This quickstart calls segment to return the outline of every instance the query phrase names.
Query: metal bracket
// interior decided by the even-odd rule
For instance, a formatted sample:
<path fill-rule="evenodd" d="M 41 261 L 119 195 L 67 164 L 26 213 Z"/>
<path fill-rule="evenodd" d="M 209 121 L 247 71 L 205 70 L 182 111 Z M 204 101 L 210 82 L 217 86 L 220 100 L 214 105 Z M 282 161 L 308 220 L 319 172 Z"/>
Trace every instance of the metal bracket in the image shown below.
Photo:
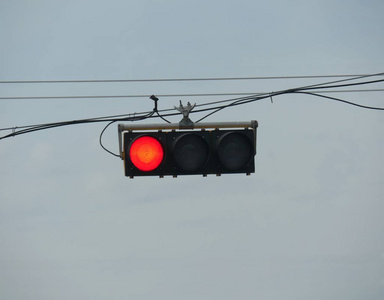
<path fill-rule="evenodd" d="M 187 106 L 184 106 L 180 99 L 180 106 L 178 107 L 175 106 L 174 108 L 183 114 L 183 118 L 179 123 L 180 128 L 192 128 L 194 127 L 194 123 L 191 119 L 190 121 L 189 115 L 190 113 L 196 105 L 196 104 L 191 105 L 189 101 L 187 104 Z"/>

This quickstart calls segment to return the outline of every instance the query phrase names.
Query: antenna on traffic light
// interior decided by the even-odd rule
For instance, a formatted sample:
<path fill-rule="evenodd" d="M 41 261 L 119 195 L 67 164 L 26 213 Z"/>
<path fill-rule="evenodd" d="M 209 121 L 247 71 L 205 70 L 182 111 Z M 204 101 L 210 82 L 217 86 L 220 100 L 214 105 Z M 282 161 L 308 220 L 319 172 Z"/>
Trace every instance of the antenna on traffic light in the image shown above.
<path fill-rule="evenodd" d="M 124 160 L 125 176 L 132 178 L 136 176 L 171 176 L 176 177 L 180 175 L 199 175 L 217 174 L 215 175 L 241 173 L 249 175 L 255 172 L 254 159 L 256 152 L 257 121 L 239 122 L 194 123 L 188 116 L 196 104 L 192 105 L 188 102 L 185 107 L 180 100 L 180 106 L 174 108 L 184 115 L 180 123 L 156 124 L 118 124 L 120 158 Z M 149 98 L 155 101 L 156 110 L 158 98 L 154 95 Z"/>
<path fill-rule="evenodd" d="M 196 105 L 196 104 L 191 105 L 189 101 L 187 104 L 187 106 L 183 106 L 183 105 L 180 99 L 180 106 L 178 107 L 175 106 L 174 108 L 183 114 L 183 118 L 179 123 L 180 127 L 187 128 L 193 128 L 194 122 L 190 120 L 189 115 L 190 113 Z"/>

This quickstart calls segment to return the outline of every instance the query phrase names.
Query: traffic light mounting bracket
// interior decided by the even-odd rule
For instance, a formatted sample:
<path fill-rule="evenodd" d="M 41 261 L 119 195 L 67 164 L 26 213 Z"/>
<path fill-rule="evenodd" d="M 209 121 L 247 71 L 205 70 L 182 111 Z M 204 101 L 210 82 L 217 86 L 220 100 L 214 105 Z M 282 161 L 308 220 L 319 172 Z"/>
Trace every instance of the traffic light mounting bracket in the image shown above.
<path fill-rule="evenodd" d="M 195 129 L 216 129 L 218 130 L 224 128 L 228 129 L 239 128 L 250 128 L 253 130 L 255 138 L 255 150 L 256 148 L 256 130 L 258 126 L 258 122 L 256 120 L 252 120 L 247 122 L 210 122 L 194 123 L 190 126 L 186 126 L 182 124 L 178 123 L 158 124 L 118 124 L 118 132 L 119 150 L 120 158 L 124 161 L 124 155 L 122 137 L 124 131 L 135 131 L 158 130 L 172 130 Z"/>

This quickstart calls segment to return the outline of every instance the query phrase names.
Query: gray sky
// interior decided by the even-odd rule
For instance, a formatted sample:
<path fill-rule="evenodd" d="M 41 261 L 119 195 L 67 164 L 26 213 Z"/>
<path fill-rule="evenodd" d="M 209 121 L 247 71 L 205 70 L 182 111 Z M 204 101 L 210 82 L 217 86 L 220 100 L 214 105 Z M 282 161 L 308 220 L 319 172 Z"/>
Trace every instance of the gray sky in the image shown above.
<path fill-rule="evenodd" d="M 123 162 L 103 151 L 98 144 L 99 135 L 105 124 L 81 125 L 43 131 L 0 141 L 1 172 L 0 179 L 0 295 L 2 299 L 275 299 L 380 299 L 384 298 L 383 169 L 383 114 L 304 95 L 276 96 L 273 104 L 268 100 L 221 111 L 206 121 L 246 121 L 254 119 L 259 121 L 255 175 L 191 176 L 129 179 L 123 176 Z M 134 79 L 313 75 L 378 73 L 384 70 L 383 1 L 308 1 L 164 1 L 114 0 L 20 1 L 2 0 L 0 4 L 0 80 Z M 329 80 L 278 80 L 77 84 L 0 84 L 0 96 L 118 95 L 239 92 L 270 92 Z M 145 98 L 121 99 L 21 100 L 0 100 L 0 128 L 152 110 L 153 102 Z M 335 94 L 350 101 L 383 107 L 382 93 Z M 160 108 L 171 108 L 181 100 L 199 104 L 231 97 L 162 97 L 159 102 Z M 114 152 L 118 151 L 116 126 L 111 126 L 104 136 L 104 144 Z M 191 118 L 195 120 L 205 115 L 195 114 Z M 182 116 L 169 119 L 177 123 Z"/>

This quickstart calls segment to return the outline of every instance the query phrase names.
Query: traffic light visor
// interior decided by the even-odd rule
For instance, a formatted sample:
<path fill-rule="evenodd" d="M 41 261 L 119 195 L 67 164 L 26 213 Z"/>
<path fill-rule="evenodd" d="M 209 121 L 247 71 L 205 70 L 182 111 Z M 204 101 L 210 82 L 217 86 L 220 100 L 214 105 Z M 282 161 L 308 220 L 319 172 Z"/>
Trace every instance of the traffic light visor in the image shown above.
<path fill-rule="evenodd" d="M 163 161 L 164 153 L 163 147 L 159 141 L 153 137 L 149 136 L 140 136 L 134 140 L 131 145 L 129 151 L 129 156 L 132 162 L 135 167 L 142 171 L 148 172 L 153 170 L 157 168 L 161 163 Z"/>

